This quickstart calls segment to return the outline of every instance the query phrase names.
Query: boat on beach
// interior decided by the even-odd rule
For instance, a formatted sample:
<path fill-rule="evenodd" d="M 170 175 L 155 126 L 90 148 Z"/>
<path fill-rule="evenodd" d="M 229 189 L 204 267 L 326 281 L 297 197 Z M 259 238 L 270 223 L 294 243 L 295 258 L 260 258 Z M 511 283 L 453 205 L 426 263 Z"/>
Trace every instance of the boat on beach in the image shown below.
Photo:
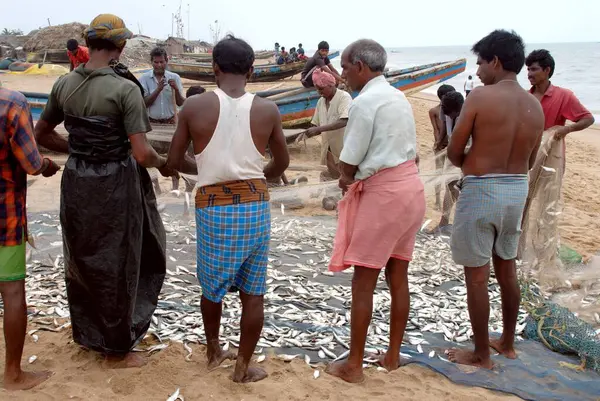
<path fill-rule="evenodd" d="M 390 84 L 407 95 L 419 92 L 426 88 L 443 82 L 465 71 L 466 65 L 466 58 L 453 61 L 434 63 L 384 72 L 384 76 Z M 304 128 L 309 126 L 318 100 L 320 96 L 313 88 L 307 89 L 299 86 L 296 87 L 259 92 L 255 95 L 273 100 L 278 106 L 284 129 Z M 156 149 L 167 149 L 174 131 L 174 125 L 153 125 L 153 131 L 146 135 Z M 48 94 L 28 92 L 22 92 L 28 99 L 34 120 L 38 120 L 48 99 Z M 297 137 L 301 131 L 286 131 L 287 142 L 291 142 Z M 352 97 L 358 96 L 358 92 L 352 92 Z"/>
<path fill-rule="evenodd" d="M 173 54 L 172 57 L 174 62 L 177 59 L 184 60 L 186 59 L 193 60 L 196 62 L 203 62 L 207 63 L 212 62 L 212 57 L 213 57 L 212 53 L 180 53 L 178 54 Z M 255 59 L 258 60 L 267 59 L 275 56 L 273 51 L 259 51 L 255 53 Z"/>
<path fill-rule="evenodd" d="M 254 66 L 254 71 L 249 82 L 271 82 L 276 81 L 294 76 L 302 72 L 307 60 L 302 61 L 279 65 L 277 64 L 258 65 Z M 179 62 L 171 61 L 168 65 L 168 70 L 172 72 L 177 73 L 180 77 L 188 79 L 206 82 L 215 82 L 215 78 L 212 64 L 202 63 Z M 330 60 L 340 55 L 339 52 L 334 52 L 329 55 Z"/>

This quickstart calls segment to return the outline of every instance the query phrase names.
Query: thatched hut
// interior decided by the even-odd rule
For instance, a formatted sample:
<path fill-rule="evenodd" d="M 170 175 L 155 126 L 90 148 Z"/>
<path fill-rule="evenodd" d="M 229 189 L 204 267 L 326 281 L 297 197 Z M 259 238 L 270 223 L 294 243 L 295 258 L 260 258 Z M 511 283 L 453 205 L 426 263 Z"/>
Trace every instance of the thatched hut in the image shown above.
<path fill-rule="evenodd" d="M 84 46 L 84 41 L 82 37 L 84 31 L 88 25 L 76 22 L 67 24 L 52 26 L 41 29 L 28 39 L 24 46 L 24 50 L 27 52 L 33 52 L 51 49 L 66 49 L 66 44 L 69 39 L 77 39 Z"/>

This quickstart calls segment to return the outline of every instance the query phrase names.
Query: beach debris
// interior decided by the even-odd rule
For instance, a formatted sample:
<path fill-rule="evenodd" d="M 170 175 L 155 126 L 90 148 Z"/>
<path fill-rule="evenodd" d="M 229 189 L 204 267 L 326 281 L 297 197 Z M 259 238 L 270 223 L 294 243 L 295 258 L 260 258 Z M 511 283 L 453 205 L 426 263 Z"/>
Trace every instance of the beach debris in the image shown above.
<path fill-rule="evenodd" d="M 318 379 L 320 376 L 320 372 L 319 370 L 315 370 L 313 374 L 313 378 L 316 379 Z"/>
<path fill-rule="evenodd" d="M 33 356 L 29 357 L 28 362 L 30 364 L 32 364 L 39 358 L 35 355 L 31 355 Z"/>
<path fill-rule="evenodd" d="M 185 357 L 185 360 L 189 362 L 191 361 L 191 359 L 193 352 L 192 348 L 187 344 L 184 341 L 183 346 L 185 350 L 186 350 L 187 354 Z"/>
<path fill-rule="evenodd" d="M 180 390 L 178 387 L 177 389 L 172 395 L 168 397 L 166 401 L 178 401 L 176 400 L 184 401 L 184 400 L 183 396 L 180 394 Z"/>
<path fill-rule="evenodd" d="M 261 355 L 257 358 L 256 362 L 259 363 L 261 363 L 265 361 L 266 357 L 264 354 L 262 355 Z"/>

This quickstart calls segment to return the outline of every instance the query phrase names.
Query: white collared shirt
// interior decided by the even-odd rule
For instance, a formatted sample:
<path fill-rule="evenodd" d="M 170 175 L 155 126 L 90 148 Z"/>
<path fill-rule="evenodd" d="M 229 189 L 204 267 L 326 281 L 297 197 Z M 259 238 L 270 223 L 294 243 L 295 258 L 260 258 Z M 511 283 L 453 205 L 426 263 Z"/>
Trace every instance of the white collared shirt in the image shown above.
<path fill-rule="evenodd" d="M 174 79 L 182 96 L 184 91 L 181 80 L 178 74 L 169 71 L 165 71 L 165 80 L 167 84 L 152 105 L 148 107 L 148 114 L 150 118 L 158 120 L 169 119 L 175 115 L 175 111 L 173 106 L 172 95 L 173 90 L 168 83 L 169 80 Z M 149 71 L 142 75 L 139 80 L 140 83 L 144 89 L 144 97 L 151 95 L 158 88 L 158 82 L 154 74 L 154 71 Z"/>
<path fill-rule="evenodd" d="M 416 139 L 416 128 L 412 108 L 404 94 L 390 85 L 382 75 L 368 82 L 350 106 L 348 123 L 345 132 L 343 148 L 339 159 L 347 164 L 359 167 L 354 179 L 363 180 L 375 174 L 382 169 L 395 167 L 407 161 L 415 159 L 417 146 Z"/>

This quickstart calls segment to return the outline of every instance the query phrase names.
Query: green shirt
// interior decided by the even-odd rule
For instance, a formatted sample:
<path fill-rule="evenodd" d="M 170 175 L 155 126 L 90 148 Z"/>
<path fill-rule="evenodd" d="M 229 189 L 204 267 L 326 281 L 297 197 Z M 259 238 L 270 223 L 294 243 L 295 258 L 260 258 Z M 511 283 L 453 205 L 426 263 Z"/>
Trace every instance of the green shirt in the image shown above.
<path fill-rule="evenodd" d="M 72 72 L 58 79 L 53 87 L 46 105 L 42 114 L 41 119 L 49 123 L 58 125 L 63 122 L 65 113 L 78 117 L 106 116 L 121 120 L 128 135 L 151 132 L 151 127 L 143 97 L 139 87 L 134 83 L 118 75 L 109 67 L 93 70 L 85 69 L 82 64 Z M 79 85 L 88 77 L 90 78 L 78 89 Z M 77 88 L 77 91 L 67 100 L 67 99 Z"/>

